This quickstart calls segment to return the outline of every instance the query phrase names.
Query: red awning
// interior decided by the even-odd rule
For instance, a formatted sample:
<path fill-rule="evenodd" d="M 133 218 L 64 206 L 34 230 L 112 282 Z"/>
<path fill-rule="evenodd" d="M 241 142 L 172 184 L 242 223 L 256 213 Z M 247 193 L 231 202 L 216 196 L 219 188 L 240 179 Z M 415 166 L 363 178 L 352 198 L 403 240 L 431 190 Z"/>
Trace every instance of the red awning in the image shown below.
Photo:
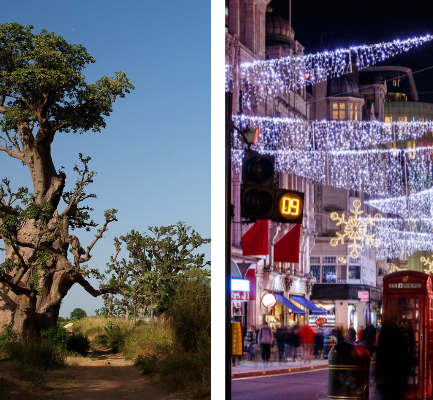
<path fill-rule="evenodd" d="M 274 245 L 274 262 L 286 262 L 299 263 L 300 232 L 301 228 L 301 224 L 295 224 L 295 226 Z"/>
<path fill-rule="evenodd" d="M 242 237 L 242 253 L 244 256 L 265 255 L 269 254 L 269 220 L 258 220 Z"/>

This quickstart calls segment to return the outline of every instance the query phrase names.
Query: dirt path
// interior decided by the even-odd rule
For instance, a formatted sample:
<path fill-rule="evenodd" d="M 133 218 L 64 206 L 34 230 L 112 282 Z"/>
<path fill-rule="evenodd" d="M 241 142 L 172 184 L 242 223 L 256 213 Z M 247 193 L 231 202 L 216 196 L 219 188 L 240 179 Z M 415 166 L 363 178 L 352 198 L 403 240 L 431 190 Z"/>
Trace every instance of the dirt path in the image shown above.
<path fill-rule="evenodd" d="M 43 397 L 35 397 L 38 399 L 63 400 L 67 399 L 82 400 L 173 400 L 181 399 L 175 395 L 166 393 L 160 386 L 152 382 L 152 378 L 144 375 L 135 367 L 131 361 L 125 361 L 121 355 L 115 354 L 100 353 L 90 358 L 68 358 L 68 366 L 58 371 L 46 373 L 48 391 L 44 393 Z"/>

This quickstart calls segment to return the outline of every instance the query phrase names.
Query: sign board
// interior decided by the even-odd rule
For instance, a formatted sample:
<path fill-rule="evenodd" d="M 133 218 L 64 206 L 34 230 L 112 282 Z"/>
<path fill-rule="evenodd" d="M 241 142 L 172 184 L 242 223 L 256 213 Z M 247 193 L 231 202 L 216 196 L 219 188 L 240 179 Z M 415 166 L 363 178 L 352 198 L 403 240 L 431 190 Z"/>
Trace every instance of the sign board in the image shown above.
<path fill-rule="evenodd" d="M 391 289 L 421 289 L 422 285 L 421 283 L 389 283 L 389 286 L 387 286 Z"/>
<path fill-rule="evenodd" d="M 358 297 L 361 302 L 368 302 L 369 300 L 369 291 L 358 291 Z"/>
<path fill-rule="evenodd" d="M 320 327 L 326 324 L 327 323 L 327 319 L 322 317 L 323 318 L 318 318 L 315 322 L 315 324 L 319 327 Z"/>
<path fill-rule="evenodd" d="M 231 291 L 231 300 L 234 301 L 248 301 L 249 299 L 249 292 L 237 291 Z"/>
<path fill-rule="evenodd" d="M 271 308 L 275 306 L 277 302 L 277 298 L 276 298 L 275 294 L 268 292 L 269 293 L 265 293 L 262 297 L 261 302 L 264 307 Z"/>
<path fill-rule="evenodd" d="M 320 315 L 309 315 L 309 326 L 311 327 L 318 328 L 318 327 L 326 329 L 327 328 L 334 328 L 335 326 L 335 315 L 330 314 L 326 314 L 326 318 Z M 316 321 L 321 319 L 326 321 L 323 324 L 319 326 L 316 322 Z"/>

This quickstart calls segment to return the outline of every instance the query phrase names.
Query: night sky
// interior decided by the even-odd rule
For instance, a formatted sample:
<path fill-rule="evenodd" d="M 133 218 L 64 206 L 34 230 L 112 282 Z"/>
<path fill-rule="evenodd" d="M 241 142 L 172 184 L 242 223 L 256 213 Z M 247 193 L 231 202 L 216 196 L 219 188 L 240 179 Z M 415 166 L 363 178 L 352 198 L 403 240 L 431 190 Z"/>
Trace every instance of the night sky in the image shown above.
<path fill-rule="evenodd" d="M 413 0 L 405 2 L 386 1 L 376 0 L 359 1 L 325 0 L 312 0 L 308 1 L 292 0 L 292 26 L 295 32 L 295 39 L 305 47 L 304 53 L 309 53 L 359 45 L 393 41 L 395 39 L 405 39 L 428 34 L 433 35 L 433 2 L 426 0 Z M 413 72 L 433 66 L 433 40 L 419 47 L 394 57 L 385 62 L 378 63 L 375 65 L 393 65 L 411 68 Z M 433 103 L 433 68 L 413 75 L 419 95 L 419 101 Z M 288 20 L 289 16 L 289 0 L 273 0 L 269 5 L 277 14 Z"/>

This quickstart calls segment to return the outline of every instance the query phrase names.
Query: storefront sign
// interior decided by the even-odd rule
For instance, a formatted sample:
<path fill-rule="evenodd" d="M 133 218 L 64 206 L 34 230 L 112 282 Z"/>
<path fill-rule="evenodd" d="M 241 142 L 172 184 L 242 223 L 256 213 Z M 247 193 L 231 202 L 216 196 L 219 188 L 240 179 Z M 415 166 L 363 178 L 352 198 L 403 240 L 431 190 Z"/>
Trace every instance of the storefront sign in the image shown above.
<path fill-rule="evenodd" d="M 423 286 L 422 285 L 421 283 L 389 283 L 389 286 L 387 286 L 391 289 L 419 289 Z"/>
<path fill-rule="evenodd" d="M 358 291 L 358 297 L 361 302 L 368 302 L 369 300 L 369 291 Z"/>
<path fill-rule="evenodd" d="M 318 318 L 315 322 L 316 325 L 320 327 L 321 326 L 327 323 L 327 319 L 325 318 Z"/>
<path fill-rule="evenodd" d="M 250 284 L 249 280 L 245 279 L 231 279 L 231 290 L 234 291 L 250 292 Z"/>
<path fill-rule="evenodd" d="M 236 291 L 232 291 L 231 294 L 231 300 L 238 301 L 248 301 L 249 299 L 249 294 L 248 292 Z"/>
<path fill-rule="evenodd" d="M 319 315 L 310 315 L 309 318 L 309 326 L 314 327 L 328 328 L 332 328 L 335 327 L 335 315 L 330 314 L 332 315 L 326 315 L 326 318 L 323 317 Z M 324 320 L 324 322 L 320 325 L 315 321 Z"/>
<path fill-rule="evenodd" d="M 262 297 L 261 302 L 264 307 L 270 308 L 274 307 L 277 303 L 277 299 L 275 295 L 275 294 L 268 292 L 269 293 L 265 293 Z"/>

